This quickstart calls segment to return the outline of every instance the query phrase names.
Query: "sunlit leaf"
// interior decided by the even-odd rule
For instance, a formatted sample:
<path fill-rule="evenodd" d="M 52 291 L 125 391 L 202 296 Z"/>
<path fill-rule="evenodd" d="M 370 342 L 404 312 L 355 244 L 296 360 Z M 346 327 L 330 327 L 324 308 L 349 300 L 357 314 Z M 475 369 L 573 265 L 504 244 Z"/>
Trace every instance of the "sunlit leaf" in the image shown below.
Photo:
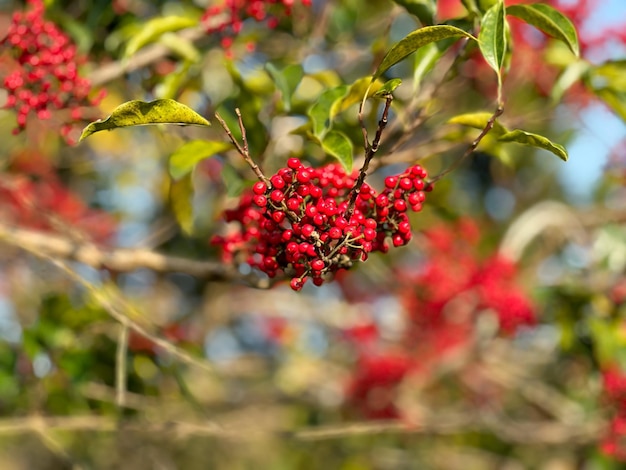
<path fill-rule="evenodd" d="M 476 113 L 469 113 L 456 116 L 448 120 L 448 123 L 455 124 L 459 124 L 481 130 L 485 128 L 488 122 L 492 118 L 492 113 L 486 112 L 478 112 Z M 494 124 L 491 132 L 497 135 L 501 135 L 510 132 L 496 120 Z"/>
<path fill-rule="evenodd" d="M 422 25 L 426 26 L 434 24 L 434 17 L 437 11 L 436 0 L 392 0 L 397 4 L 405 8 L 410 13 L 417 17 Z"/>
<path fill-rule="evenodd" d="M 173 33 L 164 33 L 159 39 L 158 42 L 164 45 L 173 52 L 182 58 L 193 63 L 197 63 L 200 59 L 200 53 L 191 41 Z"/>
<path fill-rule="evenodd" d="M 232 148 L 232 144 L 228 142 L 218 141 L 212 141 L 194 140 L 184 144 L 171 155 L 169 161 L 169 171 L 172 178 L 177 180 L 185 176 L 192 171 L 198 162 L 219 153 Z"/>
<path fill-rule="evenodd" d="M 376 91 L 378 91 L 383 84 L 381 80 L 376 80 L 375 82 L 371 82 L 369 76 L 367 76 L 356 80 L 349 88 L 346 94 L 342 99 L 335 102 L 331 108 L 330 116 L 335 116 L 339 113 L 344 111 L 354 104 L 363 102 L 364 97 L 368 98 L 374 95 Z"/>
<path fill-rule="evenodd" d="M 104 120 L 98 120 L 87 125 L 82 132 L 80 139 L 81 140 L 96 132 L 124 127 L 167 123 L 172 124 L 209 126 L 211 123 L 187 106 L 180 103 L 172 99 L 161 99 L 156 101 L 146 102 L 136 100 L 127 102 L 115 108 L 109 117 Z"/>
<path fill-rule="evenodd" d="M 590 70 L 590 63 L 581 60 L 581 61 L 574 62 L 565 68 L 553 85 L 551 92 L 551 100 L 556 103 L 561 100 L 566 91 L 576 83 L 580 81 L 583 76 Z"/>
<path fill-rule="evenodd" d="M 401 61 L 421 47 L 434 42 L 449 38 L 458 37 L 466 37 L 472 39 L 476 39 L 469 33 L 457 27 L 446 25 L 437 25 L 435 26 L 427 26 L 414 31 L 398 42 L 388 51 L 383 60 L 372 77 L 372 81 L 379 77 L 391 67 Z"/>
<path fill-rule="evenodd" d="M 266 63 L 266 70 L 274 82 L 277 88 L 281 93 L 285 109 L 288 113 L 291 109 L 291 97 L 303 76 L 303 70 L 301 65 L 297 64 L 293 64 L 286 67 L 282 70 L 280 70 L 270 63 Z"/>
<path fill-rule="evenodd" d="M 125 51 L 125 57 L 130 57 L 140 49 L 149 43 L 154 42 L 167 32 L 174 32 L 186 28 L 196 26 L 198 23 L 197 19 L 180 16 L 157 17 L 148 21 L 142 25 L 138 33 L 131 38 L 127 44 Z"/>
<path fill-rule="evenodd" d="M 504 63 L 506 54 L 506 21 L 503 1 L 499 0 L 493 7 L 489 8 L 482 19 L 480 31 L 478 38 L 481 52 L 487 62 L 500 78 L 500 72 Z"/>
<path fill-rule="evenodd" d="M 348 91 L 348 86 L 344 85 L 324 91 L 317 100 L 315 104 L 310 108 L 308 114 L 311 119 L 313 126 L 313 132 L 315 136 L 321 139 L 325 133 L 329 130 L 332 125 L 332 120 L 336 114 L 333 112 L 333 106 L 337 102 L 345 97 Z"/>
<path fill-rule="evenodd" d="M 343 165 L 347 172 L 351 172 L 353 161 L 353 146 L 351 140 L 343 133 L 336 131 L 329 131 L 321 142 L 325 152 L 334 157 Z"/>
<path fill-rule="evenodd" d="M 551 142 L 547 137 L 517 129 L 500 136 L 498 140 L 502 142 L 512 142 L 535 147 L 547 150 L 559 157 L 564 161 L 568 161 L 568 155 L 566 150 L 562 145 Z"/>
<path fill-rule="evenodd" d="M 192 174 L 188 173 L 180 179 L 171 181 L 169 193 L 169 203 L 172 211 L 177 221 L 183 232 L 189 235 L 193 230 L 194 221 L 192 200 L 194 191 L 192 178 Z"/>
<path fill-rule="evenodd" d="M 379 97 L 385 97 L 393 92 L 402 82 L 402 80 L 398 78 L 394 78 L 384 83 L 383 86 L 372 96 Z"/>
<path fill-rule="evenodd" d="M 579 56 L 579 45 L 576 30 L 572 22 L 564 15 L 559 11 L 549 5 L 541 3 L 525 5 L 520 4 L 507 7 L 506 13 L 520 19 L 542 31 L 548 35 L 564 42 L 576 56 Z"/>

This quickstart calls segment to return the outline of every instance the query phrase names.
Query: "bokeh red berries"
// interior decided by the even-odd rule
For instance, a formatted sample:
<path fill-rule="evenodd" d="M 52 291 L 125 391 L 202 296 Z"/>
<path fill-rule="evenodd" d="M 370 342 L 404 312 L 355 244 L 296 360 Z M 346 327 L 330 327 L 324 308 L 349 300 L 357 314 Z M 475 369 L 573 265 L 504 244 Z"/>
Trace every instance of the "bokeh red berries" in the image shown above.
<path fill-rule="evenodd" d="M 14 130 L 15 135 L 25 129 L 29 115 L 34 115 L 41 120 L 51 119 L 53 111 L 62 110 L 69 110 L 69 118 L 60 130 L 62 136 L 67 137 L 72 127 L 71 122 L 81 120 L 82 108 L 96 105 L 103 95 L 91 99 L 89 95 L 91 90 L 89 81 L 78 74 L 79 59 L 76 48 L 71 39 L 51 22 L 44 19 L 44 3 L 40 0 L 30 0 L 26 3 L 31 7 L 28 11 L 14 13 L 7 34 L 0 43 L 0 49 L 8 50 L 17 63 L 15 69 L 4 78 L 3 84 L 8 93 L 6 108 L 15 110 L 17 114 L 17 126 Z"/>
<path fill-rule="evenodd" d="M 318 286 L 340 269 L 349 269 L 356 262 L 366 260 L 371 252 L 387 252 L 389 248 L 388 239 L 395 247 L 404 245 L 412 238 L 407 210 L 420 211 L 425 198 L 424 183 L 427 173 L 420 165 L 408 168 L 379 194 L 365 182 L 359 190 L 351 206 L 350 199 L 355 187 L 358 171 L 348 175 L 339 164 L 330 164 L 318 169 L 307 167 L 299 159 L 291 158 L 285 167 L 278 170 L 269 180 L 269 184 L 258 182 L 241 197 L 238 207 L 224 212 L 226 221 L 236 223 L 236 228 L 227 235 L 214 237 L 212 242 L 222 247 L 224 262 L 242 261 L 264 272 L 271 278 L 283 275 L 292 279 L 290 285 L 295 290 L 300 290 L 309 278 Z"/>

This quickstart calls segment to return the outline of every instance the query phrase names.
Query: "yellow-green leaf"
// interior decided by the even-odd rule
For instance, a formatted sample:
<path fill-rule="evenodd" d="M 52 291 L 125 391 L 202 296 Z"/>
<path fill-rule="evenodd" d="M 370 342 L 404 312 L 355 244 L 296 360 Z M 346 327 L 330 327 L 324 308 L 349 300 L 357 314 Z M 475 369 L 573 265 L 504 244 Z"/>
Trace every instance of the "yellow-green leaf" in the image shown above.
<path fill-rule="evenodd" d="M 501 71 L 506 55 L 506 21 L 503 0 L 498 0 L 494 6 L 488 9 L 481 21 L 481 27 L 478 38 L 479 42 L 479 47 L 483 56 L 492 69 L 497 73 L 499 80 Z"/>
<path fill-rule="evenodd" d="M 195 167 L 197 163 L 216 154 L 232 148 L 232 144 L 228 142 L 216 141 L 193 140 L 184 144 L 171 155 L 169 161 L 169 171 L 171 176 L 174 180 L 178 180 L 190 173 Z"/>
<path fill-rule="evenodd" d="M 517 129 L 500 136 L 498 140 L 502 142 L 512 142 L 535 147 L 547 150 L 559 157 L 564 161 L 568 161 L 568 155 L 566 150 L 562 145 L 551 142 L 547 137 Z"/>
<path fill-rule="evenodd" d="M 427 26 L 414 31 L 398 42 L 388 51 L 383 60 L 372 77 L 372 81 L 379 77 L 391 67 L 401 61 L 421 47 L 434 42 L 449 38 L 458 37 L 465 37 L 476 40 L 471 34 L 459 28 L 448 25 L 438 25 L 434 26 Z"/>
<path fill-rule="evenodd" d="M 82 132 L 80 139 L 81 140 L 96 132 L 124 127 L 166 123 L 184 125 L 194 125 L 209 126 L 211 123 L 190 108 L 172 99 L 160 99 L 149 102 L 145 102 L 137 100 L 127 102 L 115 108 L 109 117 L 104 120 L 98 120 L 87 125 Z"/>
<path fill-rule="evenodd" d="M 348 87 L 345 84 L 338 87 L 329 89 L 322 93 L 314 105 L 310 109 L 308 113 L 313 125 L 313 132 L 316 137 L 322 138 L 325 134 L 332 126 L 332 120 L 335 116 L 339 108 L 334 104 L 345 97 L 348 91 Z"/>
<path fill-rule="evenodd" d="M 170 185 L 169 198 L 170 207 L 177 221 L 184 233 L 188 235 L 193 232 L 194 221 L 192 200 L 194 191 L 192 179 L 192 174 L 190 173 L 178 180 L 172 180 Z"/>
<path fill-rule="evenodd" d="M 384 83 L 382 86 L 373 96 L 378 97 L 385 97 L 393 92 L 402 82 L 402 80 L 398 78 L 394 78 Z"/>
<path fill-rule="evenodd" d="M 336 131 L 329 131 L 321 141 L 322 147 L 325 151 L 325 152 L 334 157 L 343 165 L 347 172 L 352 172 L 353 156 L 353 145 L 350 139 L 343 133 Z"/>
<path fill-rule="evenodd" d="M 159 39 L 163 34 L 180 30 L 186 28 L 198 25 L 198 20 L 193 18 L 178 16 L 169 16 L 167 17 L 161 17 L 152 19 L 142 25 L 139 33 L 133 36 L 127 44 L 125 51 L 125 57 L 127 58 L 131 56 L 144 46 Z"/>
<path fill-rule="evenodd" d="M 536 3 L 537 4 L 523 5 L 520 4 L 507 7 L 506 13 L 520 19 L 542 31 L 546 34 L 564 42 L 576 56 L 579 56 L 579 44 L 576 30 L 570 19 L 554 8 L 546 4 Z"/>
<path fill-rule="evenodd" d="M 448 120 L 448 123 L 454 124 L 458 124 L 482 130 L 485 128 L 488 122 L 492 117 L 492 113 L 486 112 L 478 112 L 476 113 L 469 113 L 456 116 Z M 496 135 L 502 135 L 510 132 L 496 120 L 491 131 Z"/>

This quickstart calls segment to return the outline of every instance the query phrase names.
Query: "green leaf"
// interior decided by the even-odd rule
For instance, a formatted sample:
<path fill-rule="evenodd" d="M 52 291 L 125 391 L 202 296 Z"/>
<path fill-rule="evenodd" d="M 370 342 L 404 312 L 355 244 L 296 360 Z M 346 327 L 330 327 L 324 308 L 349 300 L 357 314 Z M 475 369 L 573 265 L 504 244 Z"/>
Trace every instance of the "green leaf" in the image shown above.
<path fill-rule="evenodd" d="M 227 195 L 230 197 L 236 197 L 240 195 L 243 191 L 245 187 L 244 181 L 237 171 L 232 166 L 228 164 L 224 164 L 222 168 L 221 176 L 223 181 L 226 188 Z"/>
<path fill-rule="evenodd" d="M 562 145 L 551 142 L 547 137 L 517 129 L 516 130 L 510 131 L 499 137 L 498 141 L 505 142 L 512 142 L 535 147 L 547 150 L 553 153 L 564 161 L 568 161 L 568 155 L 566 150 Z"/>
<path fill-rule="evenodd" d="M 266 70 L 274 82 L 277 88 L 281 93 L 285 109 L 288 113 L 291 109 L 291 98 L 295 90 L 302 79 L 303 75 L 303 70 L 301 65 L 297 64 L 290 65 L 281 70 L 277 69 L 272 63 L 266 63 Z"/>
<path fill-rule="evenodd" d="M 597 88 L 610 88 L 618 92 L 626 92 L 626 60 L 616 60 L 612 61 L 609 61 L 590 69 L 589 77 L 593 86 Z"/>
<path fill-rule="evenodd" d="M 171 176 L 174 180 L 178 180 L 190 173 L 195 167 L 198 162 L 219 153 L 232 148 L 232 144 L 227 142 L 217 141 L 212 141 L 194 140 L 184 144 L 171 155 L 169 161 L 169 171 Z"/>
<path fill-rule="evenodd" d="M 437 10 L 437 8 L 435 0 L 392 0 L 397 4 L 405 8 L 410 13 L 416 16 L 419 20 L 421 24 L 425 26 L 434 24 L 435 22 L 434 18 Z"/>
<path fill-rule="evenodd" d="M 559 102 L 567 90 L 581 79 L 590 69 L 590 64 L 585 61 L 581 60 L 579 61 L 573 62 L 566 67 L 557 79 L 552 88 L 550 96 L 553 103 Z"/>
<path fill-rule="evenodd" d="M 331 131 L 321 140 L 322 147 L 326 153 L 336 158 L 341 163 L 348 173 L 352 171 L 353 157 L 353 145 L 350 139 L 343 133 L 336 131 Z"/>
<path fill-rule="evenodd" d="M 133 36 L 127 44 L 124 56 L 127 58 L 131 56 L 144 46 L 159 39 L 163 34 L 180 30 L 186 28 L 196 26 L 198 23 L 197 19 L 179 16 L 170 16 L 168 17 L 161 17 L 150 20 L 142 25 L 139 33 Z"/>
<path fill-rule="evenodd" d="M 164 45 L 169 49 L 180 57 L 191 63 L 197 63 L 200 59 L 200 54 L 198 50 L 191 41 L 173 33 L 168 32 L 164 34 L 159 38 L 158 42 Z"/>
<path fill-rule="evenodd" d="M 579 56 L 579 44 L 576 30 L 570 19 L 554 8 L 546 4 L 537 3 L 528 5 L 512 5 L 506 9 L 506 13 L 520 19 L 542 31 L 546 34 L 564 42 L 576 56 Z"/>
<path fill-rule="evenodd" d="M 373 81 L 384 73 L 391 67 L 401 61 L 421 47 L 434 42 L 454 37 L 465 37 L 476 40 L 473 36 L 462 29 L 447 25 L 437 25 L 435 26 L 427 26 L 414 31 L 398 42 L 389 50 L 378 67 L 372 78 Z"/>
<path fill-rule="evenodd" d="M 180 179 L 171 181 L 169 192 L 169 203 L 172 211 L 177 221 L 184 233 L 188 235 L 193 232 L 194 221 L 192 200 L 194 191 L 192 178 L 192 174 L 190 172 Z"/>
<path fill-rule="evenodd" d="M 375 92 L 373 96 L 378 97 L 385 97 L 393 92 L 402 82 L 402 80 L 398 78 L 394 78 L 384 83 L 382 87 L 379 90 Z"/>
<path fill-rule="evenodd" d="M 417 49 L 415 56 L 415 63 L 413 75 L 414 85 L 415 89 L 417 90 L 425 76 L 430 72 L 436 63 L 447 49 L 444 47 L 439 47 L 436 43 L 432 43 Z"/>
<path fill-rule="evenodd" d="M 341 86 L 324 91 L 320 96 L 315 104 L 310 108 L 308 113 L 313 125 L 313 132 L 315 136 L 321 139 L 332 126 L 332 119 L 337 115 L 338 107 L 334 105 L 344 98 L 348 92 L 348 88 L 345 84 Z"/>
<path fill-rule="evenodd" d="M 456 116 L 448 120 L 448 123 L 455 124 L 459 124 L 481 130 L 485 128 L 488 122 L 492 118 L 492 113 L 486 112 L 478 112 L 476 113 L 469 113 Z M 491 132 L 499 136 L 510 132 L 496 120 L 494 124 Z"/>
<path fill-rule="evenodd" d="M 610 88 L 594 88 L 593 91 L 597 96 L 615 112 L 622 120 L 626 121 L 626 92 L 618 92 Z"/>
<path fill-rule="evenodd" d="M 500 72 L 504 63 L 506 54 L 506 21 L 503 1 L 499 0 L 494 6 L 488 9 L 482 19 L 481 26 L 478 38 L 481 52 L 487 62 L 497 74 L 500 81 Z"/>
<path fill-rule="evenodd" d="M 167 123 L 172 124 L 209 126 L 211 123 L 190 108 L 172 99 L 160 99 L 149 102 L 145 102 L 137 100 L 127 102 L 115 108 L 109 117 L 104 120 L 100 120 L 90 123 L 84 128 L 79 141 L 96 132 L 124 127 Z"/>

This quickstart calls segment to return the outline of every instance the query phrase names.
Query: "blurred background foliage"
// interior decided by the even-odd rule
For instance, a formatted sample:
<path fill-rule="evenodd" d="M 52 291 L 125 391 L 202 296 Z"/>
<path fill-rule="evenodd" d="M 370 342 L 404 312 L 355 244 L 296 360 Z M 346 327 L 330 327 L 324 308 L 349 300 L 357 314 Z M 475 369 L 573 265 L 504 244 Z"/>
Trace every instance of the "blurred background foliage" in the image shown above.
<path fill-rule="evenodd" d="M 626 245 L 624 193 L 624 145 L 587 157 L 607 160 L 602 179 L 591 183 L 581 174 L 581 185 L 593 185 L 589 202 L 576 201 L 557 174 L 564 164 L 545 151 L 499 142 L 488 135 L 469 159 L 438 182 L 421 212 L 411 215 L 415 242 L 371 259 L 320 288 L 308 285 L 298 294 L 282 282 L 267 290 L 246 286 L 244 264 L 240 281 L 209 281 L 184 272 L 159 272 L 143 267 L 125 273 L 32 254 L 19 240 L 3 244 L 0 253 L 0 464 L 3 468 L 169 468 L 514 469 L 613 469 L 624 457 L 626 372 Z M 80 71 L 107 94 L 98 107 L 85 112 L 90 119 L 105 117 L 121 102 L 173 97 L 214 122 L 211 128 L 147 126 L 97 134 L 71 147 L 58 135 L 63 116 L 29 121 L 25 131 L 14 136 L 15 110 L 0 110 L 0 216 L 3 241 L 15 229 L 48 233 L 78 246 L 93 240 L 103 247 L 143 249 L 194 260 L 220 260 L 208 238 L 226 230 L 220 216 L 253 181 L 254 175 L 236 152 L 222 152 L 199 162 L 186 184 L 173 181 L 168 172 L 169 157 L 188 140 L 227 141 L 212 115 L 218 111 L 240 139 L 234 109 L 241 108 L 252 155 L 269 176 L 294 155 L 316 167 L 334 161 L 312 136 L 310 110 L 326 91 L 369 77 L 390 46 L 421 25 L 398 1 L 317 0 L 309 8 L 296 1 L 290 16 L 281 16 L 273 30 L 263 21 L 245 20 L 241 31 L 206 34 L 199 24 L 206 9 L 223 2 L 183 1 L 46 1 L 46 17 L 67 33 L 87 60 Z M 470 43 L 463 47 L 432 46 L 389 70 L 385 78 L 402 77 L 369 184 L 381 188 L 385 177 L 418 162 L 434 177 L 455 163 L 480 131 L 449 122 L 454 116 L 495 110 L 496 77 Z M 503 126 L 537 132 L 567 146 L 586 107 L 600 103 L 625 120 L 623 38 L 618 29 L 579 31 L 584 60 L 578 60 L 562 45 L 511 19 L 514 48 L 505 84 Z M 362 89 L 355 85 L 331 125 L 353 141 L 355 169 L 362 163 L 362 135 L 357 116 Z M 438 1 L 439 17 L 471 31 L 474 24 L 458 1 Z M 557 2 L 579 27 L 592 2 Z M 26 7 L 19 2 L 0 2 L 0 32 L 8 26 L 12 13 Z M 371 99 L 365 109 L 365 123 L 373 133 L 380 110 Z M 166 46 L 166 53 L 135 68 L 153 46 Z M 0 75 L 7 76 L 13 65 L 5 49 L 0 57 Z M 598 37 L 613 54 L 597 61 Z M 148 335 L 127 329 L 121 317 L 140 325 Z"/>

